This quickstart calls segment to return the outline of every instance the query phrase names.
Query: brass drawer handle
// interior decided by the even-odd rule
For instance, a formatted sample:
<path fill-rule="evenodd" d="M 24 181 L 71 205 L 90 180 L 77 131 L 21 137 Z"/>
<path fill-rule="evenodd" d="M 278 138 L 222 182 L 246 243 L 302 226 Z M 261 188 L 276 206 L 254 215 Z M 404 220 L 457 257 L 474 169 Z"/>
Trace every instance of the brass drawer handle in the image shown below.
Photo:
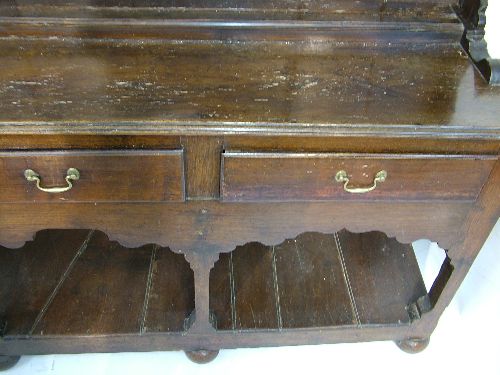
<path fill-rule="evenodd" d="M 75 168 L 69 168 L 66 175 L 65 179 L 68 185 L 64 187 L 58 187 L 46 188 L 41 186 L 41 178 L 39 174 L 32 170 L 28 169 L 24 171 L 24 175 L 27 181 L 36 181 L 36 185 L 39 190 L 49 193 L 60 193 L 68 191 L 72 189 L 73 185 L 71 181 L 79 180 L 80 176 L 79 171 Z"/>
<path fill-rule="evenodd" d="M 387 177 L 387 172 L 384 170 L 379 171 L 375 176 L 372 185 L 368 187 L 356 187 L 358 188 L 348 186 L 349 182 L 349 179 L 346 171 L 342 170 L 336 173 L 335 178 L 336 182 L 344 183 L 343 187 L 346 192 L 357 194 L 363 193 L 367 193 L 374 190 L 377 186 L 377 183 L 381 183 L 385 181 Z"/>

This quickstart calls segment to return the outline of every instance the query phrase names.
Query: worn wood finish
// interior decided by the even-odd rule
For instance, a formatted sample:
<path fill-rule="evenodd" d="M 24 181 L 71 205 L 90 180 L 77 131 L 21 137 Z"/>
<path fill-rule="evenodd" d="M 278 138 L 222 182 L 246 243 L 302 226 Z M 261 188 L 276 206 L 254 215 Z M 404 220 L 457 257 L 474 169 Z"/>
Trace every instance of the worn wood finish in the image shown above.
<path fill-rule="evenodd" d="M 210 282 L 214 287 L 210 289 L 210 305 L 215 318 L 214 326 L 220 330 L 263 329 L 276 329 L 282 326 L 279 313 L 276 291 L 275 274 L 273 270 L 274 258 L 270 247 L 258 243 L 250 243 L 237 247 L 233 252 L 221 255 L 211 272 Z"/>
<path fill-rule="evenodd" d="M 216 285 L 225 279 L 225 289 L 231 289 L 231 293 L 219 294 L 219 289 L 212 289 L 211 300 L 220 302 L 214 310 L 218 329 L 277 329 L 306 328 L 351 325 L 410 323 L 405 307 L 408 302 L 426 293 L 411 247 L 399 244 L 379 233 L 356 235 L 343 231 L 337 235 L 327 235 L 308 233 L 273 247 L 253 243 L 226 254 L 217 263 L 209 280 Z M 103 232 L 87 231 L 52 231 L 43 232 L 21 249 L 15 251 L 2 249 L 0 256 L 8 260 L 13 254 L 32 261 L 21 268 L 22 272 L 8 273 L 13 268 L 9 262 L 2 261 L 2 271 L 5 281 L 15 283 L 26 279 L 25 273 L 40 283 L 39 289 L 47 289 L 44 294 L 33 292 L 32 288 L 16 290 L 22 304 L 4 306 L 3 318 L 7 327 L 3 333 L 4 340 L 14 340 L 18 337 L 27 337 L 63 335 L 111 335 L 127 333 L 182 332 L 186 327 L 185 321 L 193 306 L 192 273 L 183 257 L 152 245 L 144 246 L 138 249 L 126 249 L 113 242 L 109 242 Z M 358 259 L 363 259 L 364 249 L 348 236 L 354 236 L 366 243 L 378 242 L 368 249 L 374 252 L 369 258 L 374 260 L 383 253 L 384 258 L 393 262 L 386 268 L 381 268 L 373 285 L 360 288 L 358 282 L 367 271 L 373 268 L 380 269 L 372 263 L 351 263 L 349 251 L 357 254 Z M 59 270 L 44 278 L 47 267 L 32 256 L 30 249 L 42 250 L 45 259 L 65 259 L 61 255 L 68 255 Z M 383 281 L 386 272 L 399 272 L 403 277 L 388 288 Z M 26 314 L 26 306 L 36 306 L 35 314 Z M 379 306 L 367 315 L 366 308 L 372 304 Z M 221 319 L 228 310 L 232 312 L 228 322 Z M 218 267 L 228 262 L 232 264 L 229 269 Z M 62 242 L 67 245 L 67 249 L 53 245 Z M 12 285 L 2 290 L 11 291 L 16 288 Z M 225 295 L 231 296 L 226 300 L 219 300 Z M 11 301 L 8 295 L 1 301 Z"/>
<path fill-rule="evenodd" d="M 414 52 L 394 47 L 352 48 L 338 48 L 328 43 L 315 48 L 303 43 L 223 43 L 219 41 L 181 44 L 166 40 L 140 45 L 125 42 L 114 44 L 105 40 L 27 39 L 1 39 L 0 44 L 3 52 L 0 62 L 4 68 L 0 74 L 0 88 L 3 99 L 0 103 L 0 116 L 3 132 L 14 132 L 38 129 L 64 129 L 64 124 L 71 123 L 71 132 L 108 132 L 110 125 L 114 133 L 126 131 L 143 132 L 194 131 L 204 125 L 212 131 L 262 132 L 262 127 L 275 132 L 321 132 L 338 129 L 338 124 L 349 124 L 350 132 L 376 133 L 380 129 L 381 134 L 424 133 L 474 134 L 481 137 L 499 136 L 495 125 L 500 112 L 491 104 L 500 94 L 497 90 L 474 80 L 473 71 L 465 57 L 459 56 L 458 47 L 430 50 L 422 48 L 417 59 Z M 311 124 L 323 125 L 311 128 Z"/>
<path fill-rule="evenodd" d="M 315 326 L 327 326 L 356 325 L 361 323 L 357 319 L 355 298 L 351 293 L 348 286 L 349 272 L 359 272 L 355 270 L 346 270 L 340 250 L 335 244 L 334 235 L 319 235 L 312 233 L 305 233 L 298 237 L 288 241 L 273 248 L 274 262 L 272 276 L 274 276 L 279 308 L 279 328 L 301 328 Z"/>
<path fill-rule="evenodd" d="M 224 152 L 223 157 L 223 169 L 221 179 L 222 200 L 227 201 L 292 201 L 341 199 L 368 200 L 386 199 L 393 200 L 427 200 L 431 199 L 454 200 L 475 200 L 487 179 L 496 159 L 482 156 L 414 155 L 316 154 L 282 153 L 258 153 Z M 388 177 L 372 191 L 365 194 L 354 194 L 344 191 L 344 183 L 335 181 L 336 173 L 345 170 L 350 181 L 347 188 L 371 187 L 377 172 L 385 170 Z"/>
<path fill-rule="evenodd" d="M 185 167 L 187 175 L 187 183 L 186 190 L 188 199 L 215 199 L 219 197 L 220 156 L 222 148 L 221 140 L 214 137 L 185 137 L 181 140 L 186 151 L 185 159 Z"/>
<path fill-rule="evenodd" d="M 31 150 L 35 149 L 54 150 L 72 150 L 76 149 L 93 150 L 105 149 L 110 150 L 139 149 L 160 150 L 165 149 L 178 150 L 182 148 L 180 141 L 180 137 L 154 136 L 118 135 L 120 134 L 98 136 L 94 135 L 54 134 L 38 134 L 24 135 L 17 134 L 13 135 L 3 135 L 0 139 L 0 149 L 5 150 Z"/>
<path fill-rule="evenodd" d="M 97 227 L 111 238 L 128 247 L 136 247 L 150 242 L 182 252 L 196 251 L 211 257 L 221 252 L 230 252 L 240 245 L 257 240 L 267 245 L 276 245 L 303 232 L 312 231 L 330 233 L 346 228 L 354 232 L 378 230 L 398 239 L 402 243 L 408 243 L 425 237 L 437 242 L 444 248 L 453 250 L 463 237 L 454 228 L 461 227 L 473 204 L 464 202 L 397 203 L 393 202 L 335 202 L 257 203 L 224 203 L 208 201 L 195 201 L 187 203 L 153 204 L 72 203 L 70 207 L 66 203 L 56 204 L 0 204 L 0 244 L 9 247 L 19 247 L 32 238 L 34 233 L 45 228 L 72 229 Z M 36 221 L 33 211 L 36 206 Z M 355 212 L 364 212 L 356 216 Z"/>
<path fill-rule="evenodd" d="M 41 1 L 32 1 L 14 2 L 6 0 L 0 2 L 0 16 L 29 17 L 75 17 L 112 18 L 129 17 L 134 18 L 187 19 L 198 18 L 202 19 L 277 20 L 339 20 L 352 19 L 370 21 L 386 21 L 397 20 L 428 21 L 430 17 L 436 22 L 457 22 L 446 2 L 442 0 L 413 2 L 390 2 L 383 6 L 379 3 L 367 0 L 359 1 L 355 3 L 344 0 L 327 1 L 323 0 L 310 1 L 306 3 L 298 1 L 287 1 L 281 0 L 270 3 L 266 1 L 205 1 L 201 0 L 183 1 L 102 1 L 83 2 L 79 1 L 59 1 L 54 4 Z"/>
<path fill-rule="evenodd" d="M 125 333 L 136 332 L 140 330 L 149 267 L 152 249 L 145 248 L 126 250 L 115 245 L 108 248 L 103 244 L 109 240 L 101 233 L 93 236 L 84 247 L 80 249 L 74 264 L 63 281 L 60 287 L 41 317 L 30 333 L 34 335 L 58 335 L 63 334 L 78 335 L 87 334 L 94 335 L 110 332 Z"/>
<path fill-rule="evenodd" d="M 38 336 L 63 335 L 108 335 L 122 333 L 143 334 L 147 332 L 182 332 L 186 330 L 186 320 L 194 308 L 194 295 L 193 274 L 183 255 L 173 254 L 169 249 L 147 244 L 140 248 L 128 249 L 108 240 L 103 232 L 78 230 L 62 231 L 41 231 L 32 242 L 28 242 L 25 247 L 17 250 L 0 249 L 2 283 L 0 316 L 4 325 L 1 338 L 5 340 Z"/>
<path fill-rule="evenodd" d="M 179 254 L 173 254 L 171 250 L 167 248 L 154 246 L 154 249 L 151 255 L 148 284 L 145 293 L 144 303 L 142 315 L 141 333 L 152 332 L 179 332 L 187 329 L 188 320 L 195 308 L 194 303 L 194 277 L 193 272 L 183 255 Z"/>
<path fill-rule="evenodd" d="M 267 246 L 257 243 L 251 243 L 236 249 L 231 253 L 222 255 L 212 271 L 211 280 L 218 287 L 213 289 L 210 297 L 218 329 L 235 331 L 267 328 L 276 330 L 333 326 L 362 326 L 372 324 L 410 324 L 408 305 L 427 293 L 411 245 L 402 245 L 378 232 L 355 234 L 344 231 L 328 235 L 316 233 L 306 233 L 275 246 Z M 394 278 L 387 279 L 388 274 L 394 275 Z"/>
<path fill-rule="evenodd" d="M 212 361 L 217 357 L 219 352 L 218 350 L 214 351 L 213 351 L 202 349 L 203 350 L 189 351 L 185 351 L 186 356 L 193 362 L 199 364 L 204 364 L 208 363 Z"/>
<path fill-rule="evenodd" d="M 196 360 L 211 358 L 220 348 L 388 340 L 411 352 L 424 348 L 442 313 L 456 291 L 500 213 L 500 91 L 474 72 L 462 44 L 480 68 L 489 66 L 471 55 L 481 50 L 484 2 L 462 1 L 457 19 L 447 1 L 387 2 L 333 0 L 291 1 L 100 1 L 61 0 L 57 2 L 0 0 L 0 200 L 0 244 L 21 249 L 0 248 L 0 362 L 21 354 L 166 350 L 184 350 Z M 446 259 L 430 291 L 425 290 L 409 243 L 419 238 L 428 238 L 447 250 Z M 51 198 L 38 192 L 21 176 L 28 162 L 41 172 L 44 183 L 55 186 L 62 182 L 70 160 L 83 174 L 72 191 Z M 387 169 L 389 178 L 370 194 L 353 198 L 332 181 L 337 166 L 347 170 L 354 185 L 366 185 L 375 169 Z M 494 83 L 497 71 L 482 70 L 484 77 Z M 251 158 L 240 155 L 265 155 L 255 164 L 245 165 Z M 73 229 L 63 232 L 45 229 Z"/>
<path fill-rule="evenodd" d="M 348 274 L 349 285 L 355 298 L 358 318 L 361 324 L 388 324 L 396 322 L 410 323 L 408 306 L 427 294 L 425 286 L 411 245 L 403 245 L 379 232 L 356 234 L 344 230 L 337 234 L 337 245 L 342 255 Z"/>
<path fill-rule="evenodd" d="M 46 304 L 51 298 L 53 291 L 57 289 L 70 265 L 80 249 L 84 246 L 89 235 L 89 231 L 79 230 L 80 231 L 62 232 L 41 231 L 36 235 L 37 242 L 29 242 L 23 247 L 23 251 L 1 249 L 0 254 L 2 264 L 0 298 L 1 303 L 0 314 L 2 321 L 7 322 L 2 334 L 19 335 L 29 335 L 40 317 L 40 313 L 46 308 Z"/>
<path fill-rule="evenodd" d="M 406 154 L 477 155 L 498 155 L 500 146 L 497 139 L 465 139 L 444 137 L 437 137 L 433 138 L 413 136 L 400 136 L 393 138 L 385 136 L 366 136 L 344 135 L 326 136 L 266 136 L 224 136 L 224 149 L 228 150 L 248 152 L 281 152 L 288 153 L 292 152 L 313 153 L 366 153 L 389 154 L 393 153 Z"/>
<path fill-rule="evenodd" d="M 85 151 L 17 152 L 0 153 L 0 202 L 31 202 L 80 201 L 184 201 L 184 175 L 182 151 L 128 151 Z M 34 182 L 27 181 L 24 175 L 25 169 L 32 169 L 40 175 L 42 187 L 66 186 L 65 178 L 68 168 L 76 168 L 80 173 L 80 178 L 73 182 L 73 188 L 68 192 L 56 194 L 39 191 Z"/>

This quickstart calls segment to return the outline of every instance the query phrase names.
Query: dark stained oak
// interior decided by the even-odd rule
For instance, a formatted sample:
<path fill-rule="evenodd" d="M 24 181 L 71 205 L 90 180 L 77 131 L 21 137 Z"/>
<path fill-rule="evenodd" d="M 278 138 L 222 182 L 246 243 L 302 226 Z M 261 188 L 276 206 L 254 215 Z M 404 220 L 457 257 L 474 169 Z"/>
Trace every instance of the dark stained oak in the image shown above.
<path fill-rule="evenodd" d="M 111 151 L 76 151 L 18 152 L 0 153 L 0 202 L 20 202 L 89 201 L 93 202 L 104 201 L 184 201 L 184 171 L 182 151 L 137 151 L 131 150 L 121 151 L 113 150 Z M 25 170 L 30 169 L 39 174 L 41 179 L 41 187 L 46 188 L 68 186 L 65 177 L 69 168 L 76 168 L 80 174 L 79 179 L 73 182 L 73 188 L 65 193 L 55 194 L 39 191 L 35 182 L 27 181 L 24 175 Z"/>
<path fill-rule="evenodd" d="M 220 252 L 229 252 L 239 245 L 258 240 L 267 245 L 276 245 L 288 238 L 293 238 L 306 231 L 315 231 L 330 233 L 346 228 L 358 232 L 378 230 L 398 239 L 402 243 L 408 243 L 423 238 L 430 238 L 452 253 L 463 238 L 455 229 L 460 227 L 474 204 L 470 202 L 358 202 L 354 201 L 306 202 L 261 202 L 252 204 L 244 203 L 222 203 L 215 201 L 192 201 L 188 203 L 155 204 L 151 203 L 99 203 L 95 204 L 81 203 L 62 204 L 44 203 L 30 203 L 0 204 L 0 244 L 7 247 L 19 247 L 32 238 L 33 233 L 46 228 L 73 229 L 95 227 L 105 232 L 111 239 L 129 247 L 137 247 L 147 243 L 155 243 L 184 253 L 199 252 L 212 256 Z M 33 209 L 36 205 L 37 220 L 33 220 Z M 361 211 L 364 215 L 352 215 Z"/>
<path fill-rule="evenodd" d="M 24 354 L 180 350 L 199 363 L 213 359 L 221 348 L 390 340 L 409 353 L 423 349 L 500 215 L 500 88 L 492 86 L 498 81 L 498 62 L 486 55 L 484 42 L 485 2 L 469 0 L 454 4 L 446 0 L 399 1 L 295 0 L 98 0 L 86 1 L 0 0 L 0 247 L 0 298 L 0 365 L 10 366 Z M 425 287 L 410 243 L 426 237 L 446 250 L 446 258 L 430 290 Z M 43 187 L 63 186 L 67 168 L 79 168 L 81 177 L 67 193 L 42 193 L 23 176 L 28 167 L 41 174 Z M 351 187 L 369 187 L 378 170 L 387 170 L 387 179 L 367 194 L 348 194 L 334 176 L 345 169 Z"/>
<path fill-rule="evenodd" d="M 64 275 L 71 266 L 80 248 L 85 245 L 90 235 L 89 231 L 81 230 L 68 232 L 64 231 L 55 232 L 49 231 L 38 232 L 33 242 L 29 242 L 23 247 L 22 251 L 0 248 L 1 277 L 0 300 L 0 317 L 4 325 L 3 335 L 27 335 L 31 333 L 33 328 L 40 316 L 40 312 L 44 309 L 53 292 L 64 279 Z"/>
<path fill-rule="evenodd" d="M 129 250 L 121 248 L 118 244 L 113 244 L 107 248 L 104 243 L 108 241 L 104 233 L 95 233 L 76 261 L 74 268 L 63 283 L 41 319 L 32 331 L 32 335 L 46 335 L 69 334 L 78 335 L 101 334 L 109 332 L 123 333 L 138 332 L 140 327 L 152 250 L 151 246 L 138 249 Z"/>
<path fill-rule="evenodd" d="M 222 2 L 215 0 L 210 1 L 198 0 L 176 1 L 125 1 L 121 0 L 84 2 L 72 0 L 49 3 L 40 0 L 17 2 L 6 0 L 0 2 L 0 16 L 29 17 L 73 17 L 112 18 L 129 17 L 133 18 L 186 19 L 199 18 L 203 19 L 276 20 L 327 20 L 336 19 L 343 20 L 347 18 L 360 19 L 367 21 L 387 21 L 404 19 L 416 21 L 432 19 L 443 22 L 456 22 L 451 9 L 446 6 L 446 1 L 441 0 L 413 2 L 411 7 L 403 7 L 399 4 L 388 3 L 384 8 L 374 1 L 365 0 L 354 3 L 344 0 L 329 1 L 325 0 L 316 0 L 305 3 L 300 1 L 287 1 L 283 0 L 270 2 L 264 0 L 242 1 L 235 0 Z"/>
<path fill-rule="evenodd" d="M 251 329 L 272 329 L 280 326 L 279 301 L 276 292 L 276 285 L 273 276 L 273 254 L 269 247 L 256 243 L 250 243 L 236 248 L 233 252 L 221 255 L 211 272 L 210 283 L 215 287 L 210 289 L 210 304 L 215 317 L 215 328 L 220 329 L 230 330 Z"/>
<path fill-rule="evenodd" d="M 357 314 L 361 324 L 387 324 L 395 322 L 402 323 L 409 323 L 409 317 L 408 306 L 427 294 L 425 286 L 411 244 L 403 245 L 379 232 L 356 234 L 343 230 L 337 234 L 337 245 L 341 252 L 345 265 L 350 286 L 355 297 Z"/>
<path fill-rule="evenodd" d="M 353 325 L 359 324 L 355 311 L 355 301 L 346 282 L 347 273 L 334 239 L 334 235 L 322 235 L 315 233 L 306 233 L 274 247 L 276 276 L 274 276 L 280 305 L 281 328 L 299 328 L 315 326 L 330 326 Z"/>
<path fill-rule="evenodd" d="M 213 199 L 219 197 L 219 186 L 220 164 L 222 145 L 221 139 L 214 137 L 182 137 L 182 143 L 186 150 L 185 161 L 185 167 L 187 174 L 186 178 L 188 183 L 186 188 L 188 199 Z"/>
<path fill-rule="evenodd" d="M 21 249 L 11 250 L 0 248 L 2 284 L 0 289 L 1 305 L 0 315 L 3 323 L 2 336 L 8 338 L 59 335 L 99 335 L 125 333 L 144 334 L 148 332 L 183 332 L 186 328 L 186 320 L 194 308 L 194 296 L 193 273 L 183 256 L 172 252 L 167 248 L 161 248 L 155 245 L 145 245 L 140 248 L 128 249 L 108 240 L 103 232 L 76 230 L 46 230 L 37 234 L 36 238 Z"/>
<path fill-rule="evenodd" d="M 420 43 L 415 46 L 423 50 L 413 52 L 400 48 L 379 46 L 367 49 L 357 47 L 336 49 L 336 43 L 308 47 L 304 41 L 290 44 L 263 42 L 224 43 L 220 41 L 180 44 L 163 40 L 143 45 L 131 42 L 115 43 L 102 39 L 77 40 L 69 38 L 67 42 L 57 38 L 53 40 L 38 39 L 0 40 L 1 56 L 0 88 L 3 99 L 0 103 L 0 121 L 9 132 L 56 128 L 72 122 L 71 131 L 99 133 L 104 132 L 168 132 L 198 129 L 202 123 L 214 133 L 225 129 L 228 134 L 232 129 L 242 132 L 256 132 L 263 127 L 274 132 L 285 132 L 291 126 L 301 132 L 333 132 L 341 124 L 351 123 L 351 131 L 375 132 L 385 126 L 390 131 L 458 134 L 463 132 L 499 136 L 495 125 L 500 111 L 491 102 L 500 97 L 500 91 L 474 80 L 473 69 L 465 58 L 460 56 L 458 47 L 425 49 Z M 480 111 L 483 115 L 482 121 L 475 121 Z M 311 129 L 310 124 L 322 125 Z"/>
<path fill-rule="evenodd" d="M 194 310 L 194 277 L 193 272 L 185 258 L 182 254 L 175 254 L 167 248 L 160 248 L 155 245 L 151 257 L 148 284 L 145 294 L 142 318 L 141 332 L 176 332 L 185 330 L 187 327 L 187 320 Z"/>
<path fill-rule="evenodd" d="M 193 351 L 185 351 L 186 356 L 193 362 L 199 364 L 205 364 L 210 362 L 214 360 L 218 355 L 219 351 L 213 351 L 201 349 Z"/>
<path fill-rule="evenodd" d="M 312 154 L 306 153 L 258 153 L 224 152 L 223 157 L 223 167 L 221 179 L 222 200 L 227 201 L 286 201 L 329 200 L 334 199 L 373 200 L 382 199 L 411 201 L 435 199 L 450 200 L 475 200 L 488 177 L 496 158 L 477 155 L 458 156 L 440 155 L 329 154 L 325 153 Z M 364 194 L 354 194 L 344 191 L 344 183 L 335 181 L 336 174 L 340 171 L 345 171 L 349 179 L 348 188 L 371 187 L 378 171 L 387 171 L 387 179 L 383 182 L 379 182 L 374 190 Z"/>
<path fill-rule="evenodd" d="M 286 329 L 337 326 L 364 326 L 372 324 L 410 324 L 408 306 L 427 294 L 411 245 L 403 245 L 379 232 L 354 234 L 344 230 L 334 234 L 305 233 L 276 246 L 267 246 L 257 243 L 250 243 L 237 248 L 231 253 L 221 255 L 211 273 L 210 283 L 216 287 L 211 289 L 210 300 L 212 310 L 216 318 L 216 329 L 223 330 Z"/>
<path fill-rule="evenodd" d="M 426 339 L 411 339 L 400 341 L 396 341 L 396 345 L 403 351 L 410 354 L 416 354 L 426 349 L 429 343 L 429 338 L 424 338 Z"/>

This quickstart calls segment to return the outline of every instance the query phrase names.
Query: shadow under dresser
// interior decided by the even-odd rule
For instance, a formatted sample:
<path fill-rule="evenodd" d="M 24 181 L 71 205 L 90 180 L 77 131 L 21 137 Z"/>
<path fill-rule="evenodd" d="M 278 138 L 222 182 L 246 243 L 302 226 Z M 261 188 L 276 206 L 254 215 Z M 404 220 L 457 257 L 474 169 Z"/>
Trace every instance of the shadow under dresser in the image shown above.
<path fill-rule="evenodd" d="M 500 96 L 498 62 L 488 56 L 484 40 L 485 4 L 473 0 L 451 5 L 445 0 L 393 1 L 230 1 L 56 1 L 0 1 L 0 368 L 10 368 L 23 354 L 182 350 L 195 362 L 209 362 L 223 348 L 392 340 L 405 352 L 423 351 L 441 315 L 453 297 L 500 214 Z M 444 248 L 443 263 L 430 289 L 424 284 L 411 244 L 425 238 Z"/>

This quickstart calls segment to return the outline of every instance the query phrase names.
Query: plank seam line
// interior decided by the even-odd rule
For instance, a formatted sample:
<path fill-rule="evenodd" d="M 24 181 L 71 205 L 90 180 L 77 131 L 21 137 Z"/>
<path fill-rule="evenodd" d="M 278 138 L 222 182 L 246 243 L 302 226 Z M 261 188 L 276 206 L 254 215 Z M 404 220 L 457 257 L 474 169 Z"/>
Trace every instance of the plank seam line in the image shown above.
<path fill-rule="evenodd" d="M 157 251 L 159 246 L 155 245 L 154 244 L 151 254 L 147 281 L 145 293 L 143 306 L 141 314 L 140 323 L 140 334 L 142 335 L 146 330 L 145 325 L 148 311 L 150 295 L 152 287 L 153 279 L 153 269 Z"/>
<path fill-rule="evenodd" d="M 279 289 L 277 273 L 276 261 L 275 252 L 275 248 L 276 247 L 272 246 L 272 263 L 273 279 L 274 289 L 276 300 L 276 307 L 275 305 L 278 321 L 278 328 L 280 332 L 283 328 L 283 325 L 281 311 L 279 292 Z"/>
<path fill-rule="evenodd" d="M 337 249 L 342 270 L 344 278 L 347 288 L 348 294 L 351 304 L 352 309 L 356 320 L 356 323 L 359 327 L 361 324 L 359 314 L 355 300 L 354 295 L 348 274 L 342 249 L 339 237 L 337 231 L 334 235 L 334 237 Z"/>
<path fill-rule="evenodd" d="M 233 253 L 232 251 L 229 255 L 230 271 L 229 275 L 230 279 L 230 290 L 231 296 L 230 294 L 231 302 L 231 311 L 232 325 L 232 329 L 235 330 L 236 328 L 237 317 L 236 308 L 236 297 L 235 282 L 234 278 L 233 257 Z"/>
<path fill-rule="evenodd" d="M 48 309 L 65 282 L 68 277 L 79 259 L 83 254 L 87 248 L 90 241 L 95 231 L 91 230 L 88 234 L 81 246 L 79 248 L 55 287 L 37 316 L 29 332 L 30 337 L 33 334 L 36 328 L 45 315 Z"/>

